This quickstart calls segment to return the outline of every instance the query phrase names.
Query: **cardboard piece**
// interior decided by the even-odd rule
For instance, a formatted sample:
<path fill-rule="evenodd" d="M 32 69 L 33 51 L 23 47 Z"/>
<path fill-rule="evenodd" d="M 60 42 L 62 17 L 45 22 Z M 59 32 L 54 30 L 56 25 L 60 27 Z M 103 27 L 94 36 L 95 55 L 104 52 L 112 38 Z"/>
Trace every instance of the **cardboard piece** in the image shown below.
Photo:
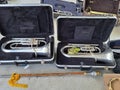
<path fill-rule="evenodd" d="M 112 78 L 120 78 L 120 74 L 104 74 L 103 76 L 104 80 L 105 90 L 110 90 L 108 86 L 109 83 Z M 120 80 L 115 80 L 114 82 L 113 80 L 112 86 L 113 90 L 120 90 Z"/>

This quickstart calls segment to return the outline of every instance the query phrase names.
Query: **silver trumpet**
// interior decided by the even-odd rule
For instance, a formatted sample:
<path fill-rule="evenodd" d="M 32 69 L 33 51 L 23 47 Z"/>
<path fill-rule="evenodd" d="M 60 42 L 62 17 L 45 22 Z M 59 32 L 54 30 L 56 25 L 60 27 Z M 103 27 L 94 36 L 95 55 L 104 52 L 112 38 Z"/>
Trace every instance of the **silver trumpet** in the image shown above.
<path fill-rule="evenodd" d="M 44 56 L 48 56 L 49 57 L 51 53 L 50 50 L 50 43 L 47 44 L 47 43 L 44 38 L 13 38 L 13 39 L 6 42 L 1 45 L 1 48 L 3 52 L 10 53 L 35 53 L 35 56 L 40 55 Z"/>
<path fill-rule="evenodd" d="M 104 52 L 101 52 L 101 50 L 98 46 L 98 44 L 69 44 L 67 45 L 62 48 L 61 47 L 61 52 L 65 57 L 72 58 L 94 58 L 96 63 L 98 61 L 108 63 L 113 63 L 114 61 L 113 53 L 112 52 L 110 48 L 105 49 Z M 77 53 L 73 51 L 75 53 L 70 53 L 71 51 L 69 53 L 69 49 L 71 48 L 75 48 L 73 47 L 77 48 L 75 47 L 80 48 L 79 50 L 77 49 L 79 51 Z"/>

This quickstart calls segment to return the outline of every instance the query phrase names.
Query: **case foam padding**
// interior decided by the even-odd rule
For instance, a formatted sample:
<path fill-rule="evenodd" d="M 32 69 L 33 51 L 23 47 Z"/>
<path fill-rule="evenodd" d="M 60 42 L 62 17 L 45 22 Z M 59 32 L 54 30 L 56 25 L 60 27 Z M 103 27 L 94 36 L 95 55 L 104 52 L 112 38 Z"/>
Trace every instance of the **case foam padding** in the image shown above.
<path fill-rule="evenodd" d="M 53 34 L 53 22 L 52 11 L 51 7 L 47 6 L 46 7 L 42 6 L 41 7 L 39 6 L 21 6 L 11 7 L 7 6 L 9 7 L 0 7 L 0 30 L 2 35 L 9 37 L 18 37 L 16 38 L 20 37 L 24 38 L 25 37 L 45 37 L 49 35 Z"/>
<path fill-rule="evenodd" d="M 75 19 L 74 15 L 72 19 L 72 15 L 71 18 L 62 18 L 58 19 L 58 39 L 63 42 L 79 42 L 83 43 L 81 42 L 86 43 L 86 42 L 89 43 L 98 43 L 107 41 L 107 40 L 109 37 L 115 24 L 116 20 L 117 19 L 101 18 L 103 17 L 99 18 L 96 18 L 98 17 L 92 18 L 93 17 L 89 18 L 85 17 L 78 18 L 80 17 L 77 18 L 77 16 Z"/>

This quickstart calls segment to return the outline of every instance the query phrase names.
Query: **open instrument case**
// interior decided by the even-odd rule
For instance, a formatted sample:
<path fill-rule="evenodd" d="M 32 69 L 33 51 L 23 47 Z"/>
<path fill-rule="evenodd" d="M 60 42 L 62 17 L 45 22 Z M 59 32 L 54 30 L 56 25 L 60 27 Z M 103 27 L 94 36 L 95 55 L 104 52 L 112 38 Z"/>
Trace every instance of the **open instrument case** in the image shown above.
<path fill-rule="evenodd" d="M 40 3 L 49 4 L 53 6 L 53 10 L 55 15 L 54 16 L 56 17 L 60 15 L 64 15 L 73 16 L 77 16 L 81 15 L 81 8 L 80 4 L 75 4 L 77 3 L 67 1 L 59 0 L 42 0 L 42 2 Z"/>
<path fill-rule="evenodd" d="M 101 17 L 83 16 L 79 17 L 75 16 L 60 16 L 62 17 L 58 17 L 57 25 L 58 33 L 58 39 L 60 42 L 58 43 L 57 54 L 57 58 L 56 63 L 58 67 L 63 68 L 78 68 L 83 69 L 102 68 L 114 68 L 116 64 L 114 58 L 113 53 L 109 46 L 106 43 L 116 22 L 116 18 L 111 16 L 107 17 L 105 17 L 99 16 Z M 74 54 L 74 50 L 70 49 L 72 47 L 78 47 L 77 50 L 79 50 L 78 48 L 80 47 L 80 53 Z M 95 51 L 95 52 L 89 52 L 89 48 L 92 51 L 91 46 L 96 47 Z M 97 47 L 100 51 L 100 53 L 98 52 L 97 51 L 96 53 Z M 88 48 L 85 50 L 86 46 Z M 88 51 L 86 51 L 87 49 Z"/>
<path fill-rule="evenodd" d="M 54 35 L 53 24 L 53 18 L 52 7 L 49 5 L 31 4 L 13 5 L 9 5 L 9 4 L 7 5 L 1 5 L 0 8 L 0 31 L 3 36 L 0 42 L 0 63 L 3 64 L 7 64 L 11 63 L 19 65 L 31 63 L 48 63 L 53 61 L 54 57 L 54 38 L 53 33 Z"/>
<path fill-rule="evenodd" d="M 84 11 L 86 12 L 95 15 L 93 14 L 106 15 L 117 15 L 118 14 L 119 4 L 119 0 L 84 0 Z"/>

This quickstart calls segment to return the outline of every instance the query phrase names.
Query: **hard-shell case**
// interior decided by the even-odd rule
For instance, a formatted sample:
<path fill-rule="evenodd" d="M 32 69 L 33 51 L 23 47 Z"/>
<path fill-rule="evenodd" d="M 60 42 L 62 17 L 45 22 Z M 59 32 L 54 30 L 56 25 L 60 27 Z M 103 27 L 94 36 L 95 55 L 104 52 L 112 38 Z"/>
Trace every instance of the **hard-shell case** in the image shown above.
<path fill-rule="evenodd" d="M 90 12 L 92 14 L 106 15 L 117 15 L 118 14 L 119 4 L 119 0 L 84 0 L 84 11 L 89 13 Z"/>
<path fill-rule="evenodd" d="M 55 16 L 56 17 L 60 15 L 64 15 L 73 16 L 77 16 L 81 15 L 81 5 L 79 4 L 75 4 L 77 3 L 67 1 L 59 0 L 42 0 L 42 3 L 45 4 L 49 4 L 53 6 L 53 9 Z"/>
<path fill-rule="evenodd" d="M 115 67 L 116 64 L 114 58 L 113 53 L 109 46 L 106 43 L 106 42 L 108 39 L 115 24 L 116 20 L 116 18 L 114 17 L 105 17 L 99 16 L 101 17 L 83 16 L 79 17 L 73 16 L 60 16 L 62 17 L 58 17 L 57 23 L 58 39 L 60 42 L 58 43 L 57 54 L 57 58 L 56 63 L 58 67 L 63 68 L 88 68 L 86 69 L 93 68 L 111 68 Z M 93 44 L 98 44 L 100 49 L 101 49 L 101 54 L 100 52 L 96 58 L 94 55 L 92 55 L 92 58 L 90 58 L 86 55 L 83 56 L 85 57 L 67 57 L 61 53 L 61 48 L 69 44 L 88 44 L 86 45 Z M 98 58 L 99 56 L 99 60 Z M 96 60 L 97 58 L 97 62 Z"/>
<path fill-rule="evenodd" d="M 5 43 L 13 39 L 14 38 L 44 38 L 46 43 L 52 45 L 50 46 L 50 50 L 51 56 L 49 57 L 39 56 L 35 57 L 35 53 L 31 52 L 32 53 L 23 53 L 15 52 L 13 53 L 9 52 L 7 53 L 2 51 L 1 47 L 0 50 L 0 63 L 3 64 L 7 64 L 11 63 L 19 65 L 31 63 L 40 63 L 38 64 L 44 63 L 48 63 L 53 61 L 54 59 L 54 38 L 53 33 L 54 35 L 53 24 L 53 20 L 52 7 L 49 5 L 31 4 L 25 4 L 19 5 L 21 4 L 15 5 L 10 4 L 12 5 L 7 4 L 9 5 L 1 5 L 0 8 L 0 31 L 3 36 L 1 40 L 0 41 L 0 46 L 4 43 Z"/>

